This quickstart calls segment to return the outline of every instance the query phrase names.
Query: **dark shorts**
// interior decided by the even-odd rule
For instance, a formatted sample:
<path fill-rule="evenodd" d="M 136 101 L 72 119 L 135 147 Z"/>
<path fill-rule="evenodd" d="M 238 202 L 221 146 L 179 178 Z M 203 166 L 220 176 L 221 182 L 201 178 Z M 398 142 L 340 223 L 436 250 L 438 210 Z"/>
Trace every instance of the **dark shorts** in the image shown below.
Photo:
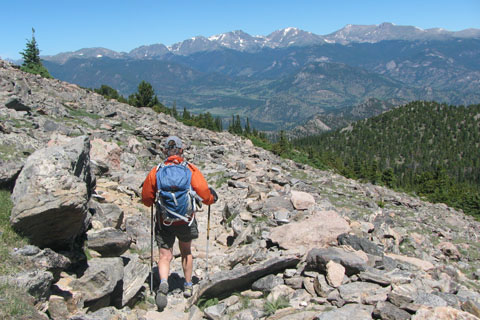
<path fill-rule="evenodd" d="M 169 249 L 173 247 L 176 238 L 183 242 L 188 242 L 194 239 L 197 239 L 199 235 L 198 230 L 196 219 L 195 218 L 189 227 L 188 224 L 174 226 L 176 225 L 167 226 L 163 225 L 159 220 L 156 224 L 155 231 L 155 239 L 157 244 L 159 248 Z"/>

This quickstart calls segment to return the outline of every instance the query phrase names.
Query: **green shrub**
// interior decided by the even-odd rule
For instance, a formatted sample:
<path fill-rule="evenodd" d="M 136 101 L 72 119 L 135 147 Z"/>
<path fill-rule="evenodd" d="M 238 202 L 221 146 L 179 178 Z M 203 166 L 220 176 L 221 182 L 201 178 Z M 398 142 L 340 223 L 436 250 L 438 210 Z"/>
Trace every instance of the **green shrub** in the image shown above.
<path fill-rule="evenodd" d="M 264 305 L 264 311 L 267 315 L 271 315 L 275 313 L 277 310 L 285 308 L 290 307 L 289 300 L 287 297 L 281 296 L 276 299 L 277 300 L 271 301 L 266 301 Z"/>
<path fill-rule="evenodd" d="M 18 263 L 12 260 L 10 253 L 15 247 L 22 247 L 28 242 L 20 236 L 11 228 L 10 221 L 10 215 L 12 207 L 13 206 L 10 197 L 10 192 L 5 190 L 0 190 L 0 261 L 3 261 L 0 265 L 0 275 L 10 274 L 18 270 Z"/>
<path fill-rule="evenodd" d="M 18 287 L 3 283 L 4 284 L 0 284 L 0 319 L 37 319 L 39 318 L 34 316 L 39 313 L 34 306 L 33 299 L 28 293 Z"/>
<path fill-rule="evenodd" d="M 213 306 L 218 304 L 219 302 L 218 298 L 209 298 L 211 299 L 203 298 L 204 297 L 200 298 L 197 304 L 197 305 L 202 311 L 209 307 Z"/>

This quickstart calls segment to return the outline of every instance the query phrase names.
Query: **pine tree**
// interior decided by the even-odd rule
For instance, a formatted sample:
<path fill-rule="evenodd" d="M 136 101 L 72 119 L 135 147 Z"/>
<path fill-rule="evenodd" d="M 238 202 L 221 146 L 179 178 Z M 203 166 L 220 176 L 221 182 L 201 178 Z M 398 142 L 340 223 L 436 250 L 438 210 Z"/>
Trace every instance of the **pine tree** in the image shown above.
<path fill-rule="evenodd" d="M 185 106 L 182 114 L 183 121 L 184 120 L 190 120 L 191 118 L 191 116 L 189 112 L 186 108 Z"/>
<path fill-rule="evenodd" d="M 178 118 L 178 114 L 176 106 L 176 101 L 173 102 L 172 111 L 172 116 L 176 118 Z"/>
<path fill-rule="evenodd" d="M 247 137 L 248 136 L 251 134 L 251 129 L 249 121 L 249 118 L 247 117 L 245 126 L 244 133 Z"/>
<path fill-rule="evenodd" d="M 132 101 L 134 106 L 139 107 L 152 107 L 155 105 L 159 104 L 158 98 L 157 97 L 151 84 L 143 80 L 142 80 L 138 86 L 138 92 L 134 94 Z"/>
<path fill-rule="evenodd" d="M 40 58 L 40 51 L 37 44 L 34 33 L 36 29 L 32 28 L 32 39 L 27 41 L 26 47 L 24 51 L 20 52 L 23 57 L 23 62 L 21 70 L 27 72 L 34 74 L 38 74 L 46 78 L 52 78 L 47 69 L 43 65 Z"/>

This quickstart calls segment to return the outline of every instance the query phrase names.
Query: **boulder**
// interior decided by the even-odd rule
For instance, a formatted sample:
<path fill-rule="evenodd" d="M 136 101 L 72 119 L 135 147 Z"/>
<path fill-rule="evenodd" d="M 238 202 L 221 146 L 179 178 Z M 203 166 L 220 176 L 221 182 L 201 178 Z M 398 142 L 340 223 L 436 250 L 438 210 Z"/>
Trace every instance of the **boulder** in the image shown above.
<path fill-rule="evenodd" d="M 132 255 L 128 257 L 128 262 L 124 269 L 124 273 L 122 293 L 122 299 L 119 307 L 122 307 L 128 304 L 137 294 L 141 290 L 144 285 L 146 280 L 150 274 L 150 270 L 149 266 L 141 262 L 138 255 Z"/>
<path fill-rule="evenodd" d="M 12 195 L 13 206 L 10 221 L 15 230 L 29 238 L 31 243 L 40 247 L 61 248 L 69 246 L 75 238 L 85 230 L 85 221 L 87 217 L 87 204 L 91 194 L 92 182 L 89 159 L 90 145 L 88 137 L 82 136 L 71 140 L 67 145 L 54 146 L 38 150 L 29 157 L 18 177 Z"/>
<path fill-rule="evenodd" d="M 88 248 L 94 250 L 98 252 L 104 257 L 115 257 L 119 256 L 125 252 L 130 246 L 131 240 L 126 233 L 120 230 L 112 228 L 104 228 L 99 230 L 91 230 L 87 232 Z"/>
<path fill-rule="evenodd" d="M 85 303 L 94 302 L 106 297 L 109 299 L 107 304 L 111 301 L 109 295 L 113 292 L 119 281 L 123 280 L 124 274 L 124 267 L 122 259 L 118 257 L 116 258 L 94 258 L 88 261 L 88 267 L 82 277 L 72 281 L 71 286 L 73 290 L 83 293 Z"/>
<path fill-rule="evenodd" d="M 215 297 L 220 296 L 227 292 L 232 292 L 247 288 L 255 281 L 269 274 L 275 274 L 284 271 L 285 269 L 295 267 L 301 260 L 296 256 L 283 256 L 270 259 L 266 261 L 257 264 L 239 267 L 232 270 L 228 270 L 215 273 L 212 278 L 200 282 L 198 288 L 190 299 L 189 304 L 190 306 L 196 303 L 202 296 Z"/>
<path fill-rule="evenodd" d="M 345 233 L 338 236 L 337 240 L 340 245 L 347 245 L 351 246 L 354 250 L 361 250 L 366 253 L 377 256 L 383 256 L 383 250 L 379 246 L 367 239 L 359 237 L 355 235 Z"/>
<path fill-rule="evenodd" d="M 60 276 L 60 272 L 67 268 L 71 265 L 71 261 L 66 257 L 48 248 L 41 250 L 38 247 L 30 245 L 26 245 L 25 247 L 19 249 L 13 253 L 13 256 L 21 256 L 27 259 L 37 269 L 51 272 L 56 281 Z"/>
<path fill-rule="evenodd" d="M 276 227 L 271 230 L 270 237 L 271 241 L 278 244 L 281 248 L 302 254 L 306 253 L 309 249 L 323 247 L 332 242 L 336 242 L 338 235 L 349 231 L 350 228 L 347 222 L 334 211 L 316 211 L 310 216 L 302 221 L 294 222 Z"/>
<path fill-rule="evenodd" d="M 293 205 L 296 210 L 307 210 L 307 209 L 315 204 L 315 200 L 313 196 L 311 194 L 304 192 L 291 190 L 291 201 Z"/>
<path fill-rule="evenodd" d="M 345 267 L 345 273 L 349 276 L 359 273 L 366 270 L 366 261 L 361 258 L 353 252 L 349 252 L 339 248 L 330 247 L 328 248 L 318 248 L 310 250 L 307 256 L 307 269 L 317 271 L 325 275 L 327 271 L 327 266 L 328 262 L 333 261 L 338 263 Z"/>
<path fill-rule="evenodd" d="M 47 301 L 50 294 L 50 288 L 54 280 L 53 276 L 50 272 L 41 270 L 37 270 L 33 271 L 27 271 L 16 274 L 13 276 L 0 276 L 0 284 L 7 283 L 11 285 L 17 286 L 24 289 L 33 297 L 34 297 L 36 302 L 42 302 Z"/>

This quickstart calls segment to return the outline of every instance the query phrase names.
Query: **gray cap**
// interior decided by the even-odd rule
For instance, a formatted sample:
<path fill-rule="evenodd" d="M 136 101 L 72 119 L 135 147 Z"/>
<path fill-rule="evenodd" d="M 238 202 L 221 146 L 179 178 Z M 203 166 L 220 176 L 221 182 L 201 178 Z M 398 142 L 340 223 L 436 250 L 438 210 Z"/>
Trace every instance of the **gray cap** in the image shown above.
<path fill-rule="evenodd" d="M 182 141 L 176 136 L 170 136 L 166 138 L 165 145 L 164 144 L 165 149 L 167 149 L 173 146 L 177 148 L 181 149 L 183 145 L 182 146 Z"/>

